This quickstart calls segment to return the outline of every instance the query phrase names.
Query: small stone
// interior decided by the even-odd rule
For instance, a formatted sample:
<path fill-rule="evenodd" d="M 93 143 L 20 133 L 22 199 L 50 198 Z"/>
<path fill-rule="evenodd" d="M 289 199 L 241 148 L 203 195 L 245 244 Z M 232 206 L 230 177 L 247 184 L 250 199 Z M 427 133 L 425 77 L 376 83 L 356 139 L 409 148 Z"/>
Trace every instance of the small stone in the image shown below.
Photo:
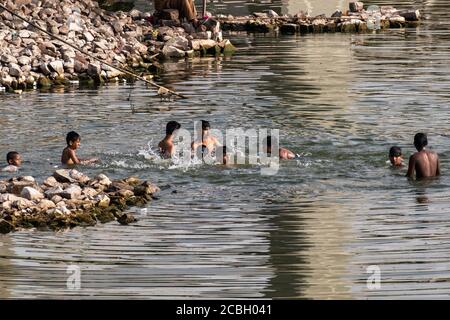
<path fill-rule="evenodd" d="M 128 213 L 124 213 L 117 219 L 119 223 L 123 225 L 127 225 L 136 221 L 137 221 L 136 219 L 132 214 Z"/>
<path fill-rule="evenodd" d="M 57 60 L 58 61 L 53 61 L 49 63 L 49 67 L 55 72 L 56 72 L 60 75 L 63 75 L 64 73 L 64 65 L 63 61 Z"/>
<path fill-rule="evenodd" d="M 27 199 L 19 197 L 18 199 L 12 202 L 12 206 L 17 208 L 18 209 L 23 209 L 30 208 L 35 205 L 34 204 L 33 202 Z"/>
<path fill-rule="evenodd" d="M 50 209 L 55 208 L 56 206 L 54 202 L 46 199 L 44 199 L 40 201 L 37 206 L 41 211 L 46 211 Z"/>
<path fill-rule="evenodd" d="M 17 59 L 13 56 L 5 54 L 4 54 L 0 56 L 0 61 L 5 64 L 16 63 L 16 64 L 18 63 Z"/>
<path fill-rule="evenodd" d="M 58 169 L 60 170 L 56 170 L 53 174 L 54 179 L 55 178 L 57 182 L 64 183 L 73 183 L 76 181 L 70 175 L 70 170 L 64 169 Z"/>
<path fill-rule="evenodd" d="M 90 181 L 90 178 L 84 174 L 74 169 L 73 169 L 69 171 L 69 174 L 71 178 L 79 182 L 80 183 L 86 183 Z"/>
<path fill-rule="evenodd" d="M 82 189 L 77 185 L 73 184 L 71 185 L 65 189 L 64 190 L 60 195 L 64 198 L 69 199 L 76 199 L 81 196 Z"/>
<path fill-rule="evenodd" d="M 42 193 L 35 189 L 31 187 L 24 187 L 21 193 L 21 197 L 22 197 L 29 200 L 39 200 L 44 198 L 44 196 Z"/>
<path fill-rule="evenodd" d="M 92 76 L 99 76 L 101 72 L 101 66 L 99 64 L 89 63 L 87 67 L 87 73 Z"/>
<path fill-rule="evenodd" d="M 112 184 L 111 180 L 105 175 L 103 174 L 99 174 L 96 178 L 97 181 L 98 179 L 99 184 L 106 186 L 108 186 Z"/>
<path fill-rule="evenodd" d="M 110 204 L 110 198 L 108 196 L 104 195 L 98 195 L 95 199 L 97 202 L 98 200 L 97 205 L 98 207 L 105 208 L 109 206 Z"/>
<path fill-rule="evenodd" d="M 60 203 L 63 199 L 62 197 L 58 195 L 54 195 L 51 199 L 51 201 L 55 204 L 56 204 Z"/>
<path fill-rule="evenodd" d="M 98 193 L 94 188 L 86 187 L 87 188 L 83 188 L 82 193 L 82 195 L 86 195 L 85 196 L 93 198 L 94 197 L 98 195 Z"/>
<path fill-rule="evenodd" d="M 43 186 L 44 185 L 48 187 L 55 187 L 60 185 L 58 181 L 52 176 L 50 177 L 49 177 L 43 182 Z"/>
<path fill-rule="evenodd" d="M 22 71 L 19 65 L 15 63 L 10 63 L 8 66 L 9 70 L 9 74 L 14 77 L 20 77 L 22 75 Z"/>
<path fill-rule="evenodd" d="M 22 191 L 25 187 L 32 187 L 34 186 L 34 182 L 26 181 L 13 181 L 8 187 L 8 192 L 16 195 L 20 195 Z"/>
<path fill-rule="evenodd" d="M 23 66 L 26 65 L 30 65 L 31 63 L 31 58 L 27 56 L 22 56 L 17 59 L 19 64 Z"/>
<path fill-rule="evenodd" d="M 58 186 L 51 188 L 47 190 L 44 192 L 45 196 L 49 199 L 52 199 L 52 202 L 55 196 L 60 196 L 60 195 L 63 191 L 63 190 L 61 186 Z"/>
<path fill-rule="evenodd" d="M 134 187 L 134 193 L 136 196 L 140 196 L 151 195 L 155 193 L 160 191 L 160 189 L 155 185 L 151 183 L 146 181 L 140 185 Z"/>
<path fill-rule="evenodd" d="M 122 189 L 123 190 L 120 190 L 116 193 L 121 197 L 126 198 L 130 198 L 134 196 L 134 192 L 130 190 Z"/>

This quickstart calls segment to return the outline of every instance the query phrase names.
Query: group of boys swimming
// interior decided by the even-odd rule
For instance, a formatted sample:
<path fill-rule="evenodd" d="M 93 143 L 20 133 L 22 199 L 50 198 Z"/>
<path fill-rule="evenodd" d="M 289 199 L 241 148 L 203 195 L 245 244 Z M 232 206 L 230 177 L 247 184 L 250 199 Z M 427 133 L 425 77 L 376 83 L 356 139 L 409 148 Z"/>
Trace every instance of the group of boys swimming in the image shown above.
<path fill-rule="evenodd" d="M 229 155 L 227 152 L 227 147 L 221 144 L 216 137 L 213 136 L 210 132 L 211 127 L 209 121 L 201 120 L 202 128 L 202 138 L 191 143 L 191 148 L 199 158 L 211 153 L 218 148 L 222 147 L 222 153 L 223 157 L 222 162 L 225 165 L 229 163 Z M 158 143 L 158 147 L 160 155 L 163 158 L 168 159 L 173 157 L 175 153 L 175 146 L 173 141 L 176 131 L 181 128 L 181 124 L 175 121 L 169 121 L 166 126 L 166 135 L 164 139 Z M 279 159 L 286 160 L 293 159 L 297 156 L 293 152 L 285 148 L 279 148 Z M 272 137 L 268 136 L 264 141 L 264 152 L 270 155 L 272 152 Z"/>
<path fill-rule="evenodd" d="M 437 153 L 427 149 L 428 141 L 426 134 L 422 133 L 417 133 L 414 138 L 414 145 L 418 151 L 410 157 L 406 176 L 411 178 L 415 175 L 417 179 L 439 176 L 441 174 L 440 167 L 440 161 Z M 208 121 L 202 120 L 202 135 L 201 139 L 192 142 L 191 146 L 192 150 L 202 157 L 221 147 L 223 156 L 222 163 L 226 166 L 229 162 L 229 157 L 226 146 L 221 145 L 217 138 L 210 134 L 211 125 Z M 67 145 L 63 150 L 61 158 L 61 164 L 70 166 L 78 164 L 86 165 L 98 162 L 99 158 L 81 159 L 76 155 L 76 150 L 80 147 L 81 139 L 80 135 L 74 131 L 67 133 L 66 140 Z M 169 121 L 166 126 L 166 136 L 159 142 L 158 147 L 161 157 L 165 159 L 170 159 L 175 155 L 176 151 L 174 143 L 174 138 L 177 130 L 181 128 L 180 123 L 173 121 Z M 22 157 L 17 151 L 12 151 L 7 154 L 7 159 L 8 166 L 1 170 L 5 172 L 16 172 L 22 163 Z M 400 147 L 395 146 L 390 148 L 389 153 L 389 159 L 392 165 L 399 168 L 403 167 L 403 155 Z M 280 160 L 287 160 L 294 159 L 296 156 L 293 152 L 285 148 L 279 148 L 279 156 Z M 272 137 L 268 136 L 264 141 L 263 145 L 264 152 L 270 155 L 272 152 Z"/>

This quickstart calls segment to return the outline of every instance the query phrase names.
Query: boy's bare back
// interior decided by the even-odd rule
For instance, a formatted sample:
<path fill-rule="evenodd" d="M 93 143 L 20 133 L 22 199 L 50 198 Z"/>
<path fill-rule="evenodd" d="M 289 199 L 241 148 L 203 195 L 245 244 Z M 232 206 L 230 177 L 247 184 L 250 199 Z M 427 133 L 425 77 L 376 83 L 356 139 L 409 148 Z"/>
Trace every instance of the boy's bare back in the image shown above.
<path fill-rule="evenodd" d="M 171 158 L 174 152 L 174 144 L 171 142 L 166 138 L 159 142 L 159 144 L 158 145 L 161 157 L 166 158 Z"/>
<path fill-rule="evenodd" d="M 435 152 L 424 149 L 416 153 L 410 157 L 409 166 L 407 176 L 412 178 L 415 170 L 416 174 L 416 178 L 420 179 L 423 178 L 439 176 L 440 174 L 440 163 L 438 155 Z"/>

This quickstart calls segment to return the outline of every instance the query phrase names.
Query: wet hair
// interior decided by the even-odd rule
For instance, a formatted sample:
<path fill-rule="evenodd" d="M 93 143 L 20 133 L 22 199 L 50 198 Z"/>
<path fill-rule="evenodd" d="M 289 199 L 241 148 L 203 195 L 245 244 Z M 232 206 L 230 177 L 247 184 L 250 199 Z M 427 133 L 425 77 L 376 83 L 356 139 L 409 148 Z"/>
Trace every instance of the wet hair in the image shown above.
<path fill-rule="evenodd" d="M 414 146 L 419 150 L 423 149 L 424 147 L 428 145 L 428 142 L 426 134 L 422 133 L 417 133 L 414 138 Z"/>
<path fill-rule="evenodd" d="M 67 145 L 71 144 L 69 143 L 72 142 L 73 142 L 79 139 L 80 139 L 80 135 L 76 132 L 74 131 L 72 131 L 67 134 L 66 139 Z"/>
<path fill-rule="evenodd" d="M 174 134 L 173 133 L 174 131 L 180 129 L 181 125 L 176 121 L 169 121 L 166 126 L 166 135 Z"/>
<path fill-rule="evenodd" d="M 389 157 L 398 157 L 402 156 L 402 152 L 401 148 L 397 146 L 394 146 L 390 148 L 389 153 Z"/>
<path fill-rule="evenodd" d="M 14 160 L 18 155 L 19 157 L 19 153 L 15 151 L 10 151 L 12 152 L 8 152 L 6 158 L 8 164 L 10 164 L 10 161 Z"/>
<path fill-rule="evenodd" d="M 209 122 L 205 120 L 201 120 L 202 124 L 202 130 L 207 130 L 211 128 L 210 124 Z"/>

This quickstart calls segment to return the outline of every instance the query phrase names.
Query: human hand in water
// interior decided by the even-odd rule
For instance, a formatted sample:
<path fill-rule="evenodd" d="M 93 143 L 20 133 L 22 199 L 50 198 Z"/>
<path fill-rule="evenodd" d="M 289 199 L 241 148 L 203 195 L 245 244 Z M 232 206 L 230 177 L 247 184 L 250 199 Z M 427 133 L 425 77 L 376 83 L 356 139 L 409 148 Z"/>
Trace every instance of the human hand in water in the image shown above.
<path fill-rule="evenodd" d="M 96 163 L 100 161 L 99 158 L 92 158 L 84 160 L 83 159 L 82 164 L 89 164 Z"/>

